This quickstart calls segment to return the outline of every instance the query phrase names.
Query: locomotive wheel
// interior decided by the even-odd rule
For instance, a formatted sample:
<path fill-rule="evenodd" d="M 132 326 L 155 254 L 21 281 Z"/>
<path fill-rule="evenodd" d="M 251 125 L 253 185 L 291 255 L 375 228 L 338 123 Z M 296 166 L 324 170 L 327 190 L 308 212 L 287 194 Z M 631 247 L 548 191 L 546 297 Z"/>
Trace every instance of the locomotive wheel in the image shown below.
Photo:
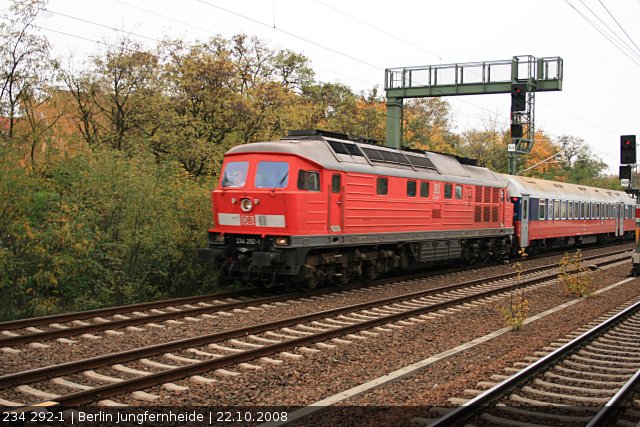
<path fill-rule="evenodd" d="M 363 263 L 362 270 L 362 278 L 365 282 L 366 281 L 374 280 L 378 275 L 376 264 L 376 261 L 374 261 L 368 260 Z"/>
<path fill-rule="evenodd" d="M 320 276 L 316 267 L 311 266 L 307 264 L 302 267 L 304 280 L 301 284 L 301 288 L 305 290 L 312 290 L 316 288 L 320 283 Z"/>

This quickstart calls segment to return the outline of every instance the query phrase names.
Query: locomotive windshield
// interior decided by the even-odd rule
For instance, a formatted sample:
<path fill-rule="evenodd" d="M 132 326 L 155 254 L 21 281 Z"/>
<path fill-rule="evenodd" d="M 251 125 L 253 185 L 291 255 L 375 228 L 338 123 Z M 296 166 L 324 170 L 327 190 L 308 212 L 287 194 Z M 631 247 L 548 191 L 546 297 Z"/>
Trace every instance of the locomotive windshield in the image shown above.
<path fill-rule="evenodd" d="M 289 166 L 287 162 L 276 162 L 262 161 L 258 163 L 258 165 L 255 180 L 255 188 L 286 188 L 288 183 L 288 174 Z"/>
<path fill-rule="evenodd" d="M 244 186 L 246 182 L 248 167 L 250 162 L 244 161 L 240 162 L 231 162 L 227 163 L 223 173 L 222 184 L 221 182 L 222 187 L 231 188 L 239 188 Z"/>

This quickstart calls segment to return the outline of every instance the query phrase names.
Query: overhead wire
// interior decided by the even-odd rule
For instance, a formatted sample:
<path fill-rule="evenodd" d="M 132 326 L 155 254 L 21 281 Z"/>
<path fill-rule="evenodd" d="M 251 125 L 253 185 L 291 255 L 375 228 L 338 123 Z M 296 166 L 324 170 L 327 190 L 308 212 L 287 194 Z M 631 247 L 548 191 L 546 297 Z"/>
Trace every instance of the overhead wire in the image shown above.
<path fill-rule="evenodd" d="M 631 38 L 627 32 L 622 26 L 612 13 L 609 10 L 602 1 L 603 0 L 599 0 L 599 2 L 609 15 L 623 32 L 635 47 L 638 52 L 640 52 L 640 49 L 633 39 Z"/>
<path fill-rule="evenodd" d="M 568 0 L 564 0 L 569 6 L 585 20 L 597 31 L 626 56 L 637 65 L 640 65 L 640 62 L 632 57 L 620 47 L 620 45 L 610 38 L 610 36 L 606 34 L 594 23 L 588 18 L 572 4 Z"/>
<path fill-rule="evenodd" d="M 278 28 L 274 28 L 270 25 L 260 21 L 212 4 L 203 0 L 196 0 L 201 3 L 224 11 L 267 27 L 271 28 L 298 39 L 320 47 L 324 49 L 371 67 L 378 69 L 384 69 L 370 63 L 308 39 Z M 121 0 L 113 0 L 120 3 L 166 19 L 206 31 L 211 33 L 211 31 L 165 15 L 160 14 L 154 11 L 136 6 Z M 65 16 L 71 19 L 75 19 L 132 35 L 154 40 L 157 40 L 150 37 L 104 25 L 80 18 L 54 12 L 60 15 Z M 40 26 L 44 30 L 53 32 L 97 43 L 116 47 L 108 43 L 95 40 L 85 37 Z M 599 125 L 552 106 L 550 107 L 604 130 L 611 132 L 611 131 Z M 459 101 L 478 109 L 483 110 L 491 114 L 495 114 L 495 112 L 488 109 L 465 100 L 460 99 Z M 363 83 L 365 82 L 357 78 L 325 69 L 326 71 L 341 75 L 347 78 L 357 80 Z M 363 21 L 344 13 L 347 16 L 357 20 L 367 26 L 367 24 Z M 468 117 L 483 121 L 483 117 L 475 117 L 467 115 Z M 411 43 L 399 38 L 397 39 L 416 47 Z M 320 1 L 314 0 L 318 3 L 326 6 L 326 4 Z M 435 56 L 438 56 L 432 52 L 424 51 Z M 503 120 L 499 122 L 508 125 Z M 372 25 L 368 25 L 372 28 L 377 29 Z M 274 12 L 274 24 L 275 22 L 275 10 Z M 546 133 L 552 137 L 553 134 Z M 332 7 L 335 11 L 340 11 Z M 416 48 L 425 51 L 418 47 Z"/>
<path fill-rule="evenodd" d="M 615 37 L 622 46 L 624 48 L 630 53 L 634 55 L 640 59 L 640 54 L 637 52 L 613 29 L 592 9 L 586 4 L 584 0 L 579 0 L 582 5 L 605 27 L 608 32 L 607 35 Z"/>

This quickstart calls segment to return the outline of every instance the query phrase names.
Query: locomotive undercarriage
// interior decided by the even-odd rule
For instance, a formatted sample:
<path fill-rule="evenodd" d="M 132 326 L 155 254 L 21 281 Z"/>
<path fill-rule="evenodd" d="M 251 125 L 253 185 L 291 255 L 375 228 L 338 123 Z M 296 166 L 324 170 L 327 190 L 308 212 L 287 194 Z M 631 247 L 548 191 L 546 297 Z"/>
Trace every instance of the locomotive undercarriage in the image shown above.
<path fill-rule="evenodd" d="M 326 248 L 298 248 L 280 249 L 276 252 L 263 252 L 228 254 L 220 266 L 220 276 L 222 281 L 238 280 L 243 283 L 265 287 L 284 286 L 290 288 L 313 289 L 321 285 L 331 285 L 338 286 L 359 280 L 370 281 L 382 274 L 398 270 L 407 270 L 432 266 L 447 261 L 455 261 L 463 265 L 471 265 L 509 258 L 511 247 L 509 236 L 489 238 L 434 240 L 354 247 Z"/>

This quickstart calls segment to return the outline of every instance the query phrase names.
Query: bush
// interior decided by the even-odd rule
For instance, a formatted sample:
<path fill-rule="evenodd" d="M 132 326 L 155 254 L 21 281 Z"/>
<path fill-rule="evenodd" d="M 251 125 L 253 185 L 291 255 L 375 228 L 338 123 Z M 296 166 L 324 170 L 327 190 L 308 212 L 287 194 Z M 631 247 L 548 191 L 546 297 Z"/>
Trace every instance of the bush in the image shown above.
<path fill-rule="evenodd" d="M 206 231 L 210 224 L 210 184 L 197 182 L 170 164 L 158 165 L 153 159 L 142 156 L 133 159 L 122 153 L 109 150 L 84 153 L 48 164 L 44 174 L 36 174 L 23 169 L 8 155 L 2 157 L 0 171 L 0 281 L 2 304 L 1 319 L 49 314 L 62 311 L 81 310 L 212 291 L 215 275 L 197 262 L 194 250 L 206 244 Z"/>

